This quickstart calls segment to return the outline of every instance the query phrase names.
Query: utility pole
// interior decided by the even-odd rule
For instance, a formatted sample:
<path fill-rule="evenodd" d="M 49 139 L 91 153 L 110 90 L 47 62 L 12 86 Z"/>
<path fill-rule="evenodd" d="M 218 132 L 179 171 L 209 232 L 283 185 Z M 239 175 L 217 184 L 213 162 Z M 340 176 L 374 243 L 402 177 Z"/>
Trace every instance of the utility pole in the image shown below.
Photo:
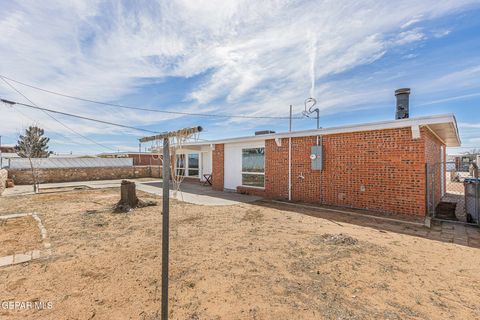
<path fill-rule="evenodd" d="M 289 132 L 293 131 L 292 130 L 292 107 L 293 109 L 292 105 L 290 105 L 289 118 Z"/>

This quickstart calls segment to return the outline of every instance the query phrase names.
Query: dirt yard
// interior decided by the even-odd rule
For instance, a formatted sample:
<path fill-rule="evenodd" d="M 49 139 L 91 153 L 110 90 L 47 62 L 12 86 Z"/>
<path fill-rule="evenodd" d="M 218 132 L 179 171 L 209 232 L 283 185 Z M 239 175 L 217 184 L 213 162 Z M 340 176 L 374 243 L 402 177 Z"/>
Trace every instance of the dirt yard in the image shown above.
<path fill-rule="evenodd" d="M 21 253 L 40 248 L 41 246 L 41 242 L 40 231 L 36 221 L 30 216 L 6 220 L 0 220 L 0 257 L 14 254 L 15 253 Z"/>
<path fill-rule="evenodd" d="M 170 319 L 476 319 L 480 318 L 480 249 L 474 248 L 368 227 L 362 224 L 309 216 L 267 203 L 257 203 L 223 207 L 202 206 L 173 202 L 171 212 Z M 36 211 L 44 221 L 52 251 L 51 256 L 26 263 L 0 268 L 0 301 L 51 301 L 52 309 L 12 311 L 0 307 L 0 319 L 157 319 L 160 305 L 161 235 L 161 206 L 138 209 L 128 214 L 113 214 L 110 209 L 118 199 L 119 189 L 83 190 L 18 197 L 0 198 L 0 214 Z M 21 223 L 27 229 L 36 225 L 17 220 L 0 225 L 0 249 L 8 246 L 8 254 L 13 250 L 4 234 L 21 233 Z M 28 243 L 19 244 L 18 252 L 24 250 Z M 142 199 L 153 200 L 150 196 L 140 193 Z M 424 230 L 412 231 L 425 234 Z"/>

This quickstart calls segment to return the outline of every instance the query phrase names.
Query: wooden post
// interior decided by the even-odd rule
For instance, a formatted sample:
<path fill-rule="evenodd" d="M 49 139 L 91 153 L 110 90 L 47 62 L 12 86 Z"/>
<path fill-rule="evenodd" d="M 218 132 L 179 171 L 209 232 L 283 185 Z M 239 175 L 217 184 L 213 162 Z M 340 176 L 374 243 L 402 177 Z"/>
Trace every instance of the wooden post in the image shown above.
<path fill-rule="evenodd" d="M 138 203 L 138 199 L 136 195 L 136 187 L 135 182 L 130 181 L 126 180 L 122 180 L 121 185 L 121 198 L 120 203 L 123 205 L 131 207 L 129 208 L 134 208 L 136 207 Z"/>

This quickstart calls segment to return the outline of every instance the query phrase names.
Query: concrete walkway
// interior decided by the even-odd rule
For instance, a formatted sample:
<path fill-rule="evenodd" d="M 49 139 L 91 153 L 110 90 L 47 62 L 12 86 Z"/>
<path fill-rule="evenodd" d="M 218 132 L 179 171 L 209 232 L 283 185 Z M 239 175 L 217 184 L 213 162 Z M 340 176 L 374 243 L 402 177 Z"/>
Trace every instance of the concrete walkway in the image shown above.
<path fill-rule="evenodd" d="M 189 203 L 200 205 L 209 205 L 216 206 L 235 205 L 241 203 L 253 202 L 262 198 L 230 192 L 213 191 L 211 187 L 202 185 L 198 183 L 183 182 L 181 186 L 181 192 L 175 192 L 170 189 L 170 198 Z M 40 192 L 46 192 L 50 189 L 83 187 L 92 189 L 111 188 L 119 187 L 122 179 L 116 180 L 80 181 L 76 182 L 50 183 L 40 185 Z M 137 189 L 144 192 L 161 196 L 163 191 L 162 186 L 162 180 L 147 178 L 141 178 L 139 179 L 127 179 L 127 180 L 136 182 Z M 7 188 L 2 196 L 15 196 L 33 194 L 33 187 L 30 185 L 20 185 L 13 188 Z"/>

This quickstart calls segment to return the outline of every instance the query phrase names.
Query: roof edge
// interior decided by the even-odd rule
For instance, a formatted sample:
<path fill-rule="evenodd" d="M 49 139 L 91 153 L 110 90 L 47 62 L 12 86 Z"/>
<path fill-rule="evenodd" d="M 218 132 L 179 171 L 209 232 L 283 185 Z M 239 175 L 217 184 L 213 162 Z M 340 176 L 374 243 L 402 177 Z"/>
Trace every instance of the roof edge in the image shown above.
<path fill-rule="evenodd" d="M 282 138 L 313 136 L 326 135 L 353 132 L 380 130 L 402 128 L 414 126 L 422 126 L 432 124 L 450 123 L 453 127 L 459 145 L 461 144 L 456 119 L 453 113 L 446 114 L 403 119 L 366 123 L 360 124 L 334 127 L 287 132 L 283 132 L 272 134 L 268 134 L 256 136 L 248 136 L 232 138 L 185 143 L 185 146 L 189 145 L 193 146 L 214 144 L 231 143 L 238 143 L 246 141 L 257 141 Z"/>

